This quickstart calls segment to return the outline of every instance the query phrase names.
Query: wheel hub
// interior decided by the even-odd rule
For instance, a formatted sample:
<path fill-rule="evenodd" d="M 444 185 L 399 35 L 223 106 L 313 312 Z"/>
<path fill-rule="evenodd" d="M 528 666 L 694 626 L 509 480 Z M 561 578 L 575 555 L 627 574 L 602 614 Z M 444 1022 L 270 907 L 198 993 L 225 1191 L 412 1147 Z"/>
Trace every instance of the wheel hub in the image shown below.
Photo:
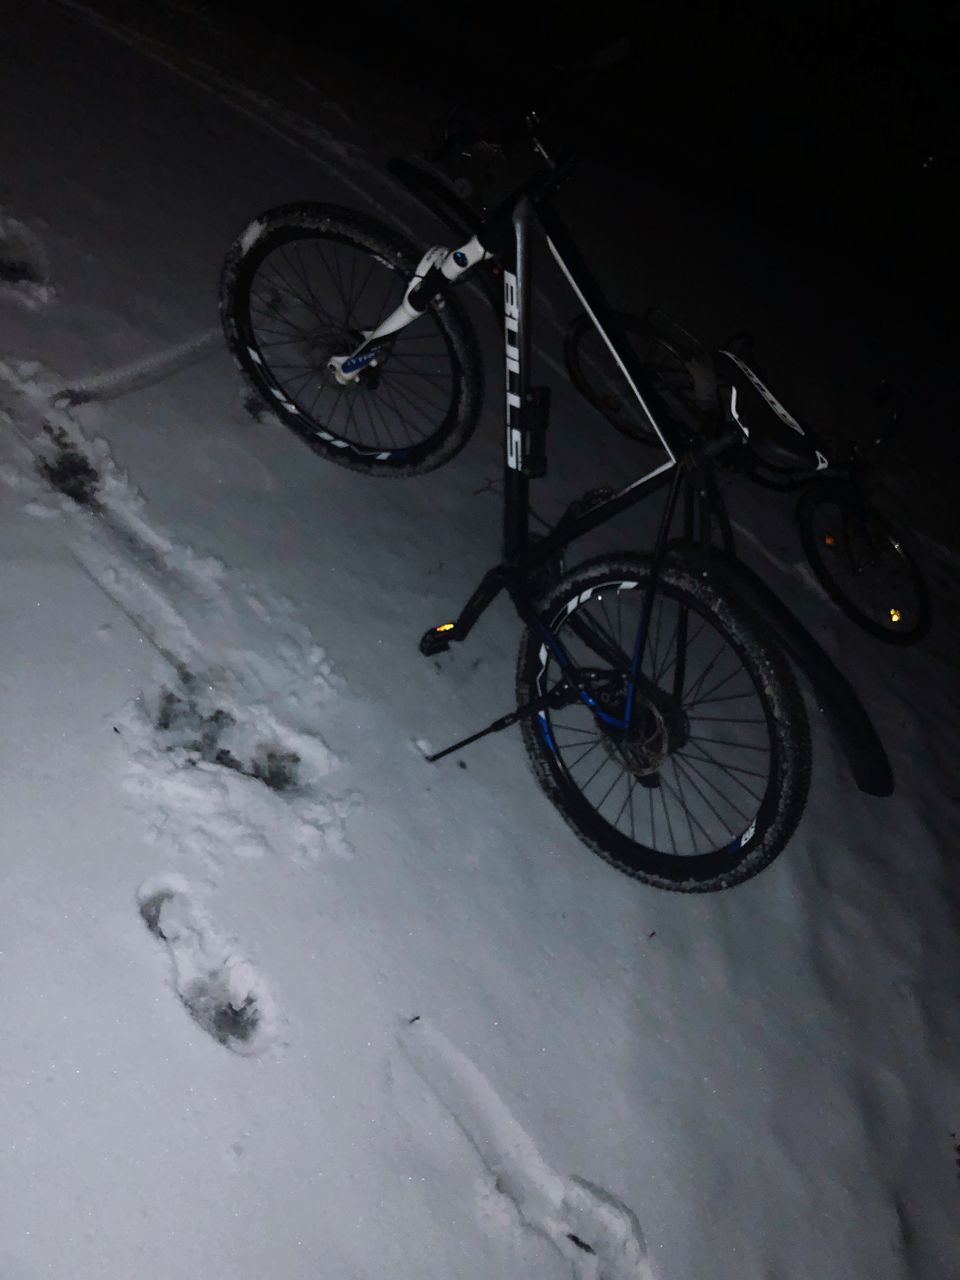
<path fill-rule="evenodd" d="M 663 716 L 657 708 L 647 705 L 633 717 L 636 722 L 618 743 L 618 754 L 629 771 L 638 778 L 648 777 L 658 773 L 670 749 L 669 732 Z"/>
<path fill-rule="evenodd" d="M 362 340 L 362 335 L 354 335 L 337 327 L 329 325 L 321 325 L 303 336 L 303 355 L 318 375 L 326 382 L 331 376 L 328 363 L 332 357 L 349 355 Z"/>
<path fill-rule="evenodd" d="M 671 748 L 671 739 L 666 719 L 662 712 L 651 703 L 647 702 L 642 705 L 634 707 L 633 722 L 627 731 L 609 731 L 604 734 L 604 745 L 609 755 L 637 778 L 649 778 L 658 773 Z M 613 714 L 623 715 L 623 699 L 617 699 L 621 705 L 615 708 L 613 698 L 608 694 L 602 694 L 597 698 L 603 709 Z"/>
<path fill-rule="evenodd" d="M 334 358 L 342 361 L 364 343 L 364 334 L 359 331 L 344 331 L 329 329 L 319 330 L 309 340 L 308 357 L 323 381 L 341 391 L 346 391 L 359 386 L 369 390 L 376 389 L 380 385 L 382 367 L 389 354 L 389 343 L 385 343 L 366 355 L 357 358 L 358 362 L 369 360 L 358 369 L 354 366 L 348 377 L 330 365 Z"/>

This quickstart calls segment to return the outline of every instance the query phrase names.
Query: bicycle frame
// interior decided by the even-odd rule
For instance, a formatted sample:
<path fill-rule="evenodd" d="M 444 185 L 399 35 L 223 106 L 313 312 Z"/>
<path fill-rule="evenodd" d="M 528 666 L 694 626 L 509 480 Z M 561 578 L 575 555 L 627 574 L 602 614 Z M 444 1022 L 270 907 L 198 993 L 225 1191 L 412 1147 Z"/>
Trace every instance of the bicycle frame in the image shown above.
<path fill-rule="evenodd" d="M 482 225 L 467 207 L 417 174 L 412 183 L 404 163 L 396 176 L 458 234 L 473 235 L 461 249 L 442 255 L 454 265 L 496 256 L 516 282 L 510 295 L 504 282 L 502 313 L 515 312 L 506 355 L 515 363 L 513 393 L 528 392 L 531 222 L 542 226 L 552 255 L 642 402 L 667 453 L 666 462 L 574 518 L 568 513 L 546 538 L 529 543 L 528 475 L 509 461 L 530 456 L 530 420 L 510 415 L 504 431 L 520 433 L 505 440 L 504 559 L 486 573 L 455 621 L 429 629 L 420 642 L 426 655 L 446 650 L 452 640 L 462 641 L 498 594 L 506 589 L 521 620 L 533 628 L 570 671 L 562 644 L 537 613 L 529 577 L 566 546 L 670 481 L 671 486 L 650 564 L 655 575 L 667 551 L 697 552 L 698 570 L 709 568 L 724 593 L 759 614 L 815 689 L 819 704 L 825 707 L 857 785 L 867 794 L 884 797 L 893 793 L 893 772 L 877 734 L 851 685 L 765 583 L 736 558 L 729 521 L 709 459 L 748 437 L 747 427 L 726 415 L 719 438 L 705 445 L 690 435 L 647 388 L 625 336 L 552 212 L 534 197 L 537 185 L 544 193 L 559 180 L 555 174 L 516 193 Z M 547 707 L 544 697 L 513 711 L 426 759 L 435 761 Z M 636 683 L 655 585 L 651 576 L 636 652 L 630 662 L 631 685 Z M 668 540 L 681 484 L 685 494 L 682 540 Z M 494 277 L 491 273 L 480 280 L 483 293 L 499 315 Z M 435 294 L 454 283 L 457 275 L 434 270 Z M 415 276 L 411 289 L 423 284 L 432 259 Z M 722 545 L 712 545 L 712 519 L 716 516 Z M 836 474 L 833 465 L 815 481 L 825 483 Z M 590 692 L 577 686 L 573 695 L 586 701 Z"/>
<path fill-rule="evenodd" d="M 605 719 L 612 737 L 629 732 L 631 711 L 618 718 L 608 716 L 590 696 L 591 670 L 578 671 L 539 612 L 534 574 L 571 543 L 669 483 L 670 488 L 653 549 L 634 652 L 631 656 L 604 643 L 602 636 L 588 635 L 586 644 L 612 672 L 627 677 L 632 705 L 635 687 L 657 696 L 640 673 L 658 574 L 667 554 L 679 553 L 701 573 L 708 567 L 724 596 L 759 614 L 790 658 L 812 682 L 818 701 L 828 712 L 841 749 L 861 790 L 877 797 L 893 793 L 893 775 L 883 747 L 854 690 L 827 656 L 762 580 L 736 558 L 728 515 L 718 492 L 711 459 L 748 438 L 747 428 L 733 419 L 718 423 L 719 435 L 706 442 L 687 428 L 649 387 L 627 339 L 554 214 L 541 198 L 559 179 L 557 172 L 516 192 L 484 223 L 463 228 L 471 238 L 457 250 L 430 250 L 415 271 L 402 305 L 345 360 L 359 356 L 357 372 L 390 348 L 377 338 L 406 326 L 473 267 L 495 256 L 504 269 L 503 309 L 509 400 L 504 433 L 504 479 L 503 558 L 483 578 L 455 620 L 429 629 L 420 641 L 422 653 L 444 652 L 452 641 L 463 641 L 488 606 L 505 589 L 521 619 L 555 655 L 566 680 L 475 733 L 426 758 L 433 761 L 557 704 L 554 695 L 584 702 L 599 721 Z M 622 370 L 662 444 L 667 460 L 602 500 L 590 494 L 587 508 L 567 513 L 545 539 L 529 541 L 529 482 L 543 439 L 543 417 L 538 415 L 537 392 L 529 386 L 531 235 L 534 224 L 543 229 L 550 252 Z M 672 540 L 669 536 L 681 488 L 684 492 L 683 537 Z M 714 516 L 721 535 L 720 548 L 713 543 Z M 484 291 L 492 299 L 493 274 L 489 273 Z M 678 632 L 678 649 L 686 642 Z"/>
<path fill-rule="evenodd" d="M 696 510 L 700 516 L 699 543 L 705 548 L 710 542 L 710 504 L 717 492 L 711 475 L 706 475 L 709 457 L 742 437 L 736 432 L 697 448 L 688 431 L 674 419 L 661 397 L 651 388 L 614 315 L 554 211 L 547 204 L 534 204 L 523 191 L 510 208 L 509 237 L 505 229 L 504 207 L 458 252 L 464 260 L 476 259 L 476 244 L 497 256 L 503 268 L 503 327 L 505 346 L 505 398 L 503 560 L 488 571 L 453 623 L 445 623 L 427 632 L 420 646 L 426 654 L 444 651 L 451 641 L 462 641 L 502 589 L 506 590 L 522 622 L 542 635 L 581 699 L 614 731 L 629 730 L 659 571 L 666 553 L 681 484 L 688 485 L 684 521 L 685 540 L 693 541 Z M 545 392 L 529 385 L 532 322 L 530 318 L 532 224 L 538 221 L 550 252 L 613 355 L 662 444 L 667 460 L 580 514 L 567 514 L 546 537 L 532 544 L 529 537 L 529 480 L 544 472 Z M 631 507 L 669 480 L 670 486 L 652 554 L 639 627 L 630 663 L 623 716 L 602 711 L 579 677 L 561 642 L 537 612 L 530 587 L 530 576 L 572 542 Z M 694 484 L 702 499 L 698 507 L 693 500 Z M 683 663 L 678 661 L 676 678 L 682 680 Z M 502 728 L 516 717 L 496 722 Z M 535 703 L 520 714 L 537 710 Z"/>
<path fill-rule="evenodd" d="M 554 211 L 544 203 L 533 204 L 523 195 L 514 207 L 512 261 L 501 259 L 504 270 L 504 323 L 507 388 L 506 392 L 503 555 L 508 565 L 523 560 L 527 568 L 533 567 L 578 537 L 645 497 L 652 483 L 673 469 L 692 442 L 689 433 L 672 418 L 668 408 L 650 385 L 611 309 Z M 633 481 L 589 513 L 568 525 L 563 539 L 554 542 L 556 534 L 549 535 L 531 563 L 529 544 L 529 460 L 538 457 L 537 424 L 530 408 L 535 401 L 528 380 L 531 340 L 530 305 L 531 225 L 535 218 L 543 231 L 549 251 L 615 359 L 667 454 L 667 460 Z"/>

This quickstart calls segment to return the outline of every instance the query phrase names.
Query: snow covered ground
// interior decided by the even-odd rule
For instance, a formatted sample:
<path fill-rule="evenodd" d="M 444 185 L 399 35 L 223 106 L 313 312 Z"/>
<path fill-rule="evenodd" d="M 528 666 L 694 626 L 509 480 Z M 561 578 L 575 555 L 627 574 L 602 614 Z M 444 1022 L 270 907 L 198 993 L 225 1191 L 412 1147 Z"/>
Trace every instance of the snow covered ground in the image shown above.
<path fill-rule="evenodd" d="M 63 6 L 0 18 L 3 202 L 39 279 L 0 287 L 0 438 L 3 872 L 0 918 L 2 1120 L 0 1126 L 0 1278 L 205 1277 L 510 1277 L 945 1280 L 960 1257 L 956 855 L 958 718 L 952 597 L 925 647 L 892 653 L 856 632 L 811 589 L 784 508 L 752 499 L 745 550 L 854 680 L 890 752 L 899 788 L 890 801 L 859 795 L 814 705 L 815 771 L 809 809 L 791 845 L 766 873 L 734 892 L 697 899 L 659 893 L 622 878 L 581 847 L 533 784 L 516 733 L 479 744 L 458 764 L 425 765 L 415 740 L 441 744 L 509 709 L 518 629 L 505 608 L 492 613 L 465 650 L 428 664 L 415 648 L 423 628 L 456 608 L 497 551 L 497 395 L 469 449 L 444 472 L 409 482 L 376 482 L 321 463 L 277 424 L 251 418 L 215 329 L 215 282 L 225 246 L 253 212 L 294 197 L 397 209 L 410 226 L 425 226 L 382 178 L 382 158 L 414 135 L 415 106 L 366 95 L 342 66 L 320 58 L 314 130 L 222 68 Z M 548 513 L 630 465 L 632 453 L 584 413 L 556 377 L 556 469 L 539 504 Z M 112 373 L 174 348 L 174 367 L 124 393 Z M 643 513 L 604 537 L 644 544 Z M 65 386 L 96 392 L 83 406 L 50 405 Z M 955 564 L 943 555 L 932 566 L 944 593 Z M 557 347 L 548 319 L 541 340 L 548 372 Z"/>

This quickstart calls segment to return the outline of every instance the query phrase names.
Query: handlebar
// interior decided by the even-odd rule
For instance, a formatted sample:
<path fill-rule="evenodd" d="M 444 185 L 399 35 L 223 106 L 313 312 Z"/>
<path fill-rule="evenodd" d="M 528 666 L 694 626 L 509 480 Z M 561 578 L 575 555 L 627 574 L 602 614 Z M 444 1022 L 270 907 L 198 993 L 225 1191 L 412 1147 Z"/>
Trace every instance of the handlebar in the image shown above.
<path fill-rule="evenodd" d="M 447 132 L 427 158 L 440 165 L 457 157 L 472 156 L 493 160 L 504 157 L 517 144 L 528 141 L 548 165 L 553 168 L 560 158 L 569 155 L 570 149 L 549 136 L 558 124 L 562 125 L 580 105 L 599 77 L 627 59 L 633 50 L 632 41 L 622 39 L 597 51 L 581 65 L 580 72 L 572 81 L 566 70 L 548 82 L 539 95 L 541 101 L 526 109 L 498 119 L 494 117 L 473 125 L 464 124 Z"/>

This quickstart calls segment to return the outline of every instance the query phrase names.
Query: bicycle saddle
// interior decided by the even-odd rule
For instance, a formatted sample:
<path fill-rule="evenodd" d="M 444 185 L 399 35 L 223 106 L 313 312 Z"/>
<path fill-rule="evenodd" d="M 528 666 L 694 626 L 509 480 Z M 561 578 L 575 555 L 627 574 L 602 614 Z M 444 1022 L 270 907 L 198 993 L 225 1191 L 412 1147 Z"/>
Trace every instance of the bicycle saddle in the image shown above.
<path fill-rule="evenodd" d="M 769 389 L 754 369 L 749 366 L 741 353 L 744 349 L 743 344 L 731 344 L 717 352 L 718 374 L 722 383 L 731 388 L 730 411 L 748 433 L 748 443 L 760 462 L 777 470 L 816 470 L 823 465 L 822 456 L 818 453 L 813 435 L 796 420 Z"/>

